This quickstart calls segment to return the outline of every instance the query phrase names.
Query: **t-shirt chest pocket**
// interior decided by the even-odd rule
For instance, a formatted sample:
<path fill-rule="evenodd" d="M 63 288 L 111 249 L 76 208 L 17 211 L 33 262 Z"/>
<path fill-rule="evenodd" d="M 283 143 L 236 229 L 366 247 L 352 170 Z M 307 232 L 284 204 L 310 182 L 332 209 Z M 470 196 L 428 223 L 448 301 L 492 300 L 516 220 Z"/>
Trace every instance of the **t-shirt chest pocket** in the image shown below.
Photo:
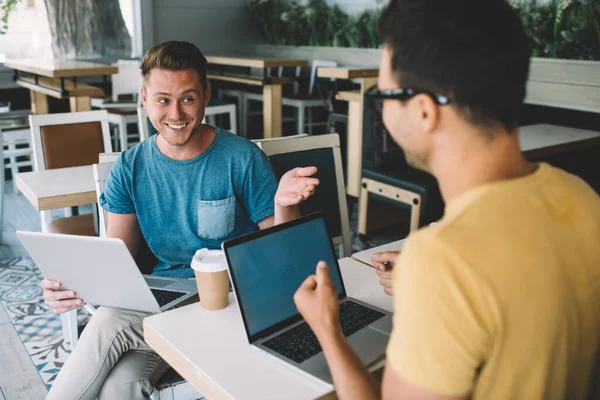
<path fill-rule="evenodd" d="M 199 237 L 211 240 L 218 240 L 224 238 L 232 233 L 235 227 L 235 206 L 236 204 L 235 197 L 219 200 L 198 200 L 197 207 L 197 233 Z"/>

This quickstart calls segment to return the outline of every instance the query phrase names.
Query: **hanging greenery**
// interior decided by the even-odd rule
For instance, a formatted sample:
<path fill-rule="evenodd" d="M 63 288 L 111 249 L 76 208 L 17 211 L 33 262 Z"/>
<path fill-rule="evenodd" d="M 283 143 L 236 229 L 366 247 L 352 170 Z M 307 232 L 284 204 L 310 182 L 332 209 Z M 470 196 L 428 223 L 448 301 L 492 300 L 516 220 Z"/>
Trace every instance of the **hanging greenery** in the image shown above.
<path fill-rule="evenodd" d="M 533 57 L 540 57 L 589 60 L 600 60 L 600 0 L 562 0 L 542 5 L 536 5 L 534 1 L 527 4 L 515 1 L 511 4 L 518 11 L 526 32 L 530 38 Z"/>
<path fill-rule="evenodd" d="M 20 0 L 0 0 L 0 35 L 5 34 L 8 29 L 8 18 L 10 13 L 14 7 Z"/>
<path fill-rule="evenodd" d="M 349 15 L 343 11 L 336 5 L 329 5 L 322 0 L 288 1 L 284 0 L 247 0 L 246 5 L 264 39 L 267 44 L 305 46 L 359 47 L 366 48 L 378 48 L 380 44 L 376 32 L 377 20 L 380 9 L 368 9 L 356 15 Z M 385 0 L 375 0 L 377 5 L 381 4 Z"/>

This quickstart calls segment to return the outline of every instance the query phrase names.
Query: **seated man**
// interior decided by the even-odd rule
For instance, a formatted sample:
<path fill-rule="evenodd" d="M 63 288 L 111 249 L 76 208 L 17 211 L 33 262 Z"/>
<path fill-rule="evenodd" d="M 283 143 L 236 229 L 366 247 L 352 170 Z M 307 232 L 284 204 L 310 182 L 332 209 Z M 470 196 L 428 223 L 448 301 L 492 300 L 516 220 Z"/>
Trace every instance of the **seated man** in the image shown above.
<path fill-rule="evenodd" d="M 526 161 L 519 147 L 518 119 L 525 93 L 530 52 L 520 19 L 505 0 L 392 0 L 382 15 L 378 26 L 385 43 L 381 58 L 378 86 L 370 95 L 383 101 L 383 120 L 393 138 L 402 147 L 412 165 L 432 173 L 437 178 L 446 204 L 445 216 L 437 223 L 410 235 L 394 269 L 394 325 L 387 351 L 387 359 L 382 386 L 376 385 L 343 336 L 338 320 L 337 292 L 324 263 L 318 264 L 316 276 L 309 277 L 294 295 L 297 307 L 314 331 L 324 351 L 340 399 L 452 399 L 588 399 L 600 340 L 600 197 L 581 179 L 544 163 L 536 164 Z M 374 261 L 389 261 L 389 254 Z"/>
<path fill-rule="evenodd" d="M 206 75 L 206 60 L 197 47 L 187 42 L 166 42 L 150 48 L 140 64 L 143 81 L 141 92 L 143 103 L 158 134 L 122 153 L 111 169 L 99 204 L 108 212 L 107 236 L 123 239 L 134 258 L 144 240 L 158 259 L 152 274 L 170 277 L 188 278 L 194 274 L 189 265 L 196 250 L 202 248 L 218 249 L 224 240 L 296 218 L 299 214 L 296 205 L 311 195 L 319 181 L 309 176 L 317 172 L 315 167 L 299 168 L 286 172 L 278 186 L 268 159 L 255 144 L 226 131 L 201 123 L 211 94 Z M 169 366 L 143 340 L 142 321 L 147 313 L 100 307 L 91 319 L 52 387 L 47 399 L 143 399 L 152 393 L 154 384 Z M 72 291 L 57 291 L 58 282 L 43 280 L 42 285 L 47 303 L 57 312 L 65 312 L 84 305 Z"/>

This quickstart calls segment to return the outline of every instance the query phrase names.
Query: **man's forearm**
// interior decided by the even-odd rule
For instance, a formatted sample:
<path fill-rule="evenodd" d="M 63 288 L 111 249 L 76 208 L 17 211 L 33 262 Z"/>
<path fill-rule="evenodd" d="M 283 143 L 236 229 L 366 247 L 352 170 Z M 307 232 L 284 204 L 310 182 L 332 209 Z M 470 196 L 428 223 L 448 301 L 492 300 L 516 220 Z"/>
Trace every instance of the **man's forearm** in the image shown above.
<path fill-rule="evenodd" d="M 354 399 L 380 399 L 380 389 L 379 385 L 368 371 L 341 332 L 324 335 L 320 335 L 319 341 L 322 347 L 332 375 L 338 398 L 343 400 Z"/>
<path fill-rule="evenodd" d="M 276 225 L 293 220 L 300 217 L 300 212 L 297 206 L 293 206 L 285 207 L 279 205 L 275 202 L 274 225 Z"/>

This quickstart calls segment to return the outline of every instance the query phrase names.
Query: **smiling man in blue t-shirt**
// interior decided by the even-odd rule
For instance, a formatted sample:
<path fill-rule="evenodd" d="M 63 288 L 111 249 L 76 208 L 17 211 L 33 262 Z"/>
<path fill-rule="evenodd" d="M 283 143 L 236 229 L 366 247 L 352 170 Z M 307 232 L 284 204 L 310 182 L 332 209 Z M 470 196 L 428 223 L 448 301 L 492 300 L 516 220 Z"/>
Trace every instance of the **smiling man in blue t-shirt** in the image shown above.
<path fill-rule="evenodd" d="M 297 168 L 285 174 L 278 185 L 268 160 L 256 145 L 221 129 L 202 124 L 205 109 L 211 97 L 206 75 L 206 60 L 197 47 L 188 42 L 164 42 L 148 50 L 141 63 L 143 82 L 141 96 L 149 117 L 158 134 L 122 153 L 111 170 L 100 204 L 108 213 L 107 236 L 123 239 L 134 258 L 145 241 L 159 261 L 153 269 L 155 275 L 186 278 L 194 275 L 189 264 L 196 250 L 203 247 L 218 248 L 224 240 L 293 219 L 300 215 L 296 205 L 312 194 L 319 182 L 310 176 L 317 172 L 315 167 Z M 75 349 L 61 370 L 47 399 L 143 399 L 152 393 L 154 384 L 169 366 L 143 341 L 142 321 L 146 313 L 100 307 L 84 331 Z M 42 285 L 47 302 L 58 314 L 83 306 L 83 301 L 70 291 L 58 291 L 58 282 L 43 280 Z"/>

